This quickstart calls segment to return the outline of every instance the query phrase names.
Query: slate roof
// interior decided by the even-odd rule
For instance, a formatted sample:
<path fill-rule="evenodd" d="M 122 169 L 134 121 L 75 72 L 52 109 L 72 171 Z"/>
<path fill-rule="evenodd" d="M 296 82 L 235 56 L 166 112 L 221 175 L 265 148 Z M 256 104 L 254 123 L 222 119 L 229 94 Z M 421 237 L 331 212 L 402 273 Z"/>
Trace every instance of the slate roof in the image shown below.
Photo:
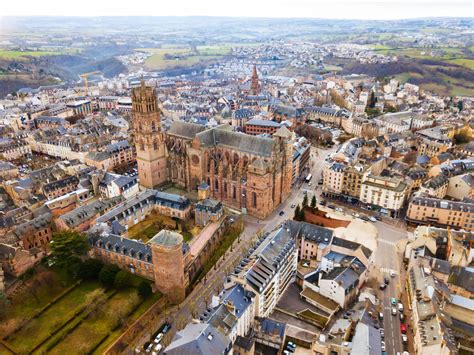
<path fill-rule="evenodd" d="M 180 121 L 173 121 L 173 122 L 170 129 L 167 133 L 167 134 L 175 136 L 182 137 L 190 139 L 194 139 L 195 136 L 200 132 L 204 131 L 206 129 L 202 125 Z"/>
<path fill-rule="evenodd" d="M 281 123 L 276 122 L 276 121 L 260 119 L 255 118 L 248 121 L 247 121 L 246 125 L 251 125 L 269 127 L 275 127 L 277 128 L 281 126 Z"/>
<path fill-rule="evenodd" d="M 89 243 L 94 246 L 99 248 L 108 250 L 117 253 L 125 255 L 138 260 L 151 263 L 152 261 L 152 256 L 151 247 L 139 240 L 135 240 L 121 237 L 113 234 L 106 235 L 96 235 L 89 237 Z"/>
<path fill-rule="evenodd" d="M 209 129 L 207 129 L 201 125 L 197 124 L 180 121 L 174 121 L 168 133 L 170 135 L 189 139 L 191 140 L 195 138 L 198 139 L 202 147 L 210 147 L 221 146 L 253 154 L 267 157 L 271 156 L 273 145 L 273 139 L 258 137 L 232 131 L 232 127 L 228 125 L 222 125 Z"/>
<path fill-rule="evenodd" d="M 229 350 L 231 346 L 231 342 L 229 338 L 222 334 L 216 329 L 210 325 L 205 323 L 201 323 L 197 324 L 193 323 L 188 323 L 184 329 L 177 332 L 170 345 L 165 349 L 164 354 L 169 355 L 203 355 L 226 354 Z"/>

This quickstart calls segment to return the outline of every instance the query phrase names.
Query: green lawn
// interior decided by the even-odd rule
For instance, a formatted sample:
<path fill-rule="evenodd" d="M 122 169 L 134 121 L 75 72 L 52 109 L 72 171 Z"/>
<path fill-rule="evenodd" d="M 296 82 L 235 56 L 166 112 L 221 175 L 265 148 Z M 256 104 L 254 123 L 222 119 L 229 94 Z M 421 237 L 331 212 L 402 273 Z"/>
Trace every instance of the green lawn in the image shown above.
<path fill-rule="evenodd" d="M 145 242 L 149 240 L 155 235 L 162 229 L 166 229 L 175 230 L 176 226 L 176 222 L 172 218 L 153 212 L 142 221 L 128 229 L 128 237 L 134 239 L 139 239 Z M 178 230 L 179 233 L 183 235 L 183 240 L 186 242 L 190 241 L 195 235 L 199 234 L 202 229 L 190 221 L 186 221 L 187 230 L 185 231 Z"/>
<path fill-rule="evenodd" d="M 8 339 L 8 343 L 12 345 L 18 352 L 26 352 L 30 351 L 38 344 L 42 341 L 48 338 L 67 321 L 75 316 L 75 314 L 83 307 L 93 303 L 105 293 L 98 282 L 84 282 L 52 306 L 38 317 L 30 320 L 22 329 L 14 334 Z"/>
<path fill-rule="evenodd" d="M 470 70 L 474 70 L 474 59 L 460 58 L 458 59 L 450 60 L 447 62 L 456 64 L 469 68 Z"/>
<path fill-rule="evenodd" d="M 109 290 L 104 289 L 98 281 L 84 281 L 78 284 L 61 272 L 45 271 L 41 265 L 42 270 L 36 274 L 28 281 L 31 285 L 33 280 L 42 280 L 35 292 L 36 298 L 32 296 L 32 292 L 24 292 L 19 294 L 0 319 L 0 334 L 4 335 L 9 330 L 18 329 L 4 340 L 19 353 L 28 353 L 37 348 L 33 353 L 63 353 L 72 354 L 87 353 L 97 346 L 102 349 L 101 353 L 122 333 L 125 328 L 140 316 L 162 296 L 157 293 L 144 300 L 139 297 L 135 287 L 144 280 L 133 274 L 131 280 L 132 287 L 117 291 L 113 289 Z M 55 276 L 46 282 L 45 278 L 40 276 L 46 274 Z M 22 321 L 26 322 L 22 328 L 16 328 Z M 49 308 L 44 309 L 46 305 L 56 299 Z M 0 346 L 0 355 L 4 352 Z"/>
<path fill-rule="evenodd" d="M 18 51 L 4 50 L 0 50 L 0 58 L 5 59 L 27 59 L 22 57 L 31 56 L 36 57 L 47 56 L 58 55 L 62 54 L 62 52 L 40 51 Z"/>
<path fill-rule="evenodd" d="M 87 353 L 94 348 L 101 339 L 117 326 L 125 321 L 128 315 L 133 309 L 141 301 L 134 288 L 129 288 L 119 292 L 109 299 L 107 302 L 100 306 L 76 328 L 67 334 L 59 344 L 48 351 L 52 354 L 76 354 Z"/>

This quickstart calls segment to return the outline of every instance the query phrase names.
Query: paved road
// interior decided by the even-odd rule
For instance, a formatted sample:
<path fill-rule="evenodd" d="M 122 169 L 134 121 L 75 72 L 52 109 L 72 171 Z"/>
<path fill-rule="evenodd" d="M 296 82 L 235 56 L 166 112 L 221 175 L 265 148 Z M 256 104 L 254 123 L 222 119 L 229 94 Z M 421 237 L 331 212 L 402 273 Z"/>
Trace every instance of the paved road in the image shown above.
<path fill-rule="evenodd" d="M 383 291 L 381 291 L 382 296 L 382 302 L 384 318 L 385 341 L 386 345 L 387 355 L 396 355 L 398 352 L 403 353 L 403 346 L 401 338 L 399 314 L 397 305 L 397 316 L 391 315 L 391 298 L 393 297 L 399 300 L 402 288 L 400 281 L 400 273 L 403 268 L 400 264 L 402 255 L 398 255 L 395 248 L 395 243 L 401 239 L 407 238 L 407 233 L 405 229 L 401 228 L 397 228 L 377 221 L 376 225 L 379 234 L 378 245 L 375 260 L 376 267 L 380 270 L 379 280 L 381 284 L 383 277 L 387 277 L 391 280 L 389 286 Z M 391 269 L 396 273 L 396 277 L 390 277 Z"/>
<path fill-rule="evenodd" d="M 212 269 L 204 280 L 199 283 L 192 292 L 180 306 L 164 314 L 162 318 L 157 319 L 155 329 L 147 329 L 146 333 L 136 340 L 132 348 L 137 348 L 142 349 L 144 343 L 151 340 L 150 337 L 159 327 L 165 321 L 170 322 L 172 326 L 169 337 L 171 339 L 179 327 L 181 328 L 195 317 L 199 317 L 210 303 L 213 295 L 217 295 L 222 289 L 227 276 L 240 261 L 250 247 L 258 232 L 270 232 L 287 219 L 292 219 L 295 210 L 292 206 L 301 203 L 303 199 L 305 190 L 313 192 L 321 173 L 323 167 L 322 160 L 337 149 L 335 147 L 328 150 L 320 150 L 316 148 L 311 148 L 310 169 L 310 173 L 313 175 L 311 187 L 306 183 L 298 184 L 294 187 L 289 198 L 276 209 L 273 214 L 263 221 L 257 219 L 249 216 L 245 216 L 245 227 L 240 239 L 240 243 L 235 242 L 232 250 L 228 250 L 224 259 L 219 260 L 217 266 L 216 270 Z M 285 213 L 280 215 L 281 210 Z"/>

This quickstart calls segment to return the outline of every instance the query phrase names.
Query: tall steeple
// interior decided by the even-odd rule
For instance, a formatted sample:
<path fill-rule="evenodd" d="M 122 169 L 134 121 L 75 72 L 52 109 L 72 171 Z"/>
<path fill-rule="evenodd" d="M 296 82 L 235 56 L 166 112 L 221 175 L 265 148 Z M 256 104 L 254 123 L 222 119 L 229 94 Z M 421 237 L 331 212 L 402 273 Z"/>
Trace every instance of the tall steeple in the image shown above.
<path fill-rule="evenodd" d="M 253 69 L 253 71 L 251 81 L 251 91 L 253 95 L 258 95 L 260 92 L 260 86 L 259 79 L 257 71 L 256 64 L 254 64 Z"/>
<path fill-rule="evenodd" d="M 164 139 L 164 135 L 161 129 L 160 114 L 155 89 L 147 86 L 142 78 L 140 85 L 132 90 L 132 119 L 135 136 L 135 142 L 137 154 L 137 160 L 140 183 L 143 187 L 153 188 L 161 184 L 167 180 L 166 161 L 166 155 Z"/>

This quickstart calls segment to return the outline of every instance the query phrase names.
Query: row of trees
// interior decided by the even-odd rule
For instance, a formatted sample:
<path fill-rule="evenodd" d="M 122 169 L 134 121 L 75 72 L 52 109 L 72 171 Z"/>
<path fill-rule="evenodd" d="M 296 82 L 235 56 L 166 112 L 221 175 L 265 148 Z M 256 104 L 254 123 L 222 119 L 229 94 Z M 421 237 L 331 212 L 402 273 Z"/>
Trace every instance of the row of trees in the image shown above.
<path fill-rule="evenodd" d="M 295 209 L 294 214 L 294 220 L 299 221 L 305 221 L 304 210 L 308 205 L 308 198 L 306 194 L 305 193 L 301 206 L 298 204 Z M 315 195 L 313 195 L 310 206 L 314 213 L 317 209 L 317 201 Z"/>

